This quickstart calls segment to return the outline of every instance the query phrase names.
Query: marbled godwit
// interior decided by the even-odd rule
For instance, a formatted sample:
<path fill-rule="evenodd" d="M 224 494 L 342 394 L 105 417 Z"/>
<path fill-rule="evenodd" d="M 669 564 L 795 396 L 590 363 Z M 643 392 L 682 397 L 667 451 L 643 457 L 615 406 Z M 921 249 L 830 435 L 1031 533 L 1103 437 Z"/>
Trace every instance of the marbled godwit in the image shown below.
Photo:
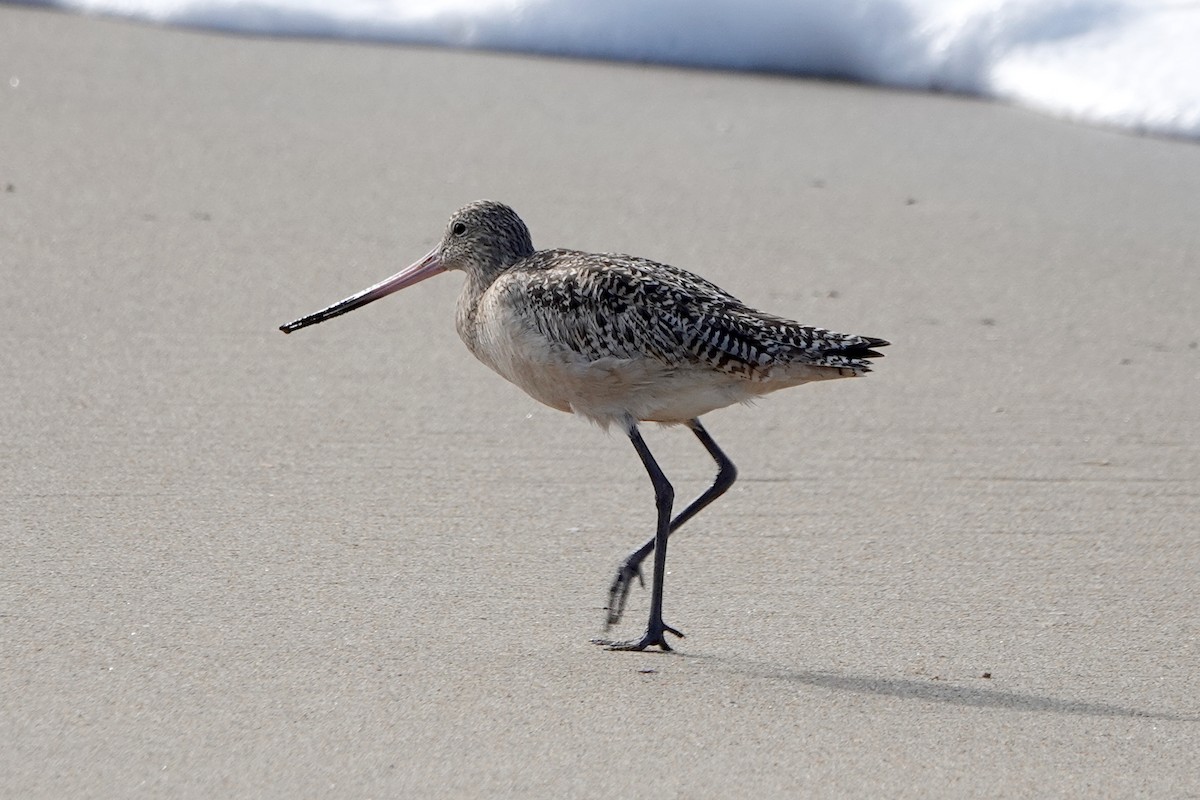
<path fill-rule="evenodd" d="M 624 642 L 593 640 L 612 649 L 639 650 L 654 646 L 670 650 L 664 634 L 684 635 L 663 622 L 662 607 L 667 540 L 671 533 L 726 491 L 736 479 L 736 468 L 698 421 L 704 413 L 784 388 L 823 379 L 855 376 L 869 371 L 869 362 L 887 342 L 877 338 L 841 334 L 804 325 L 754 310 L 708 281 L 686 271 L 642 258 L 559 249 L 535 251 L 525 223 L 507 205 L 483 200 L 460 209 L 450 219 L 440 244 L 417 262 L 388 279 L 323 310 L 280 327 L 286 333 L 335 317 L 444 271 L 461 269 L 467 278 L 458 301 L 456 325 L 460 337 L 479 360 L 547 406 L 582 416 L 602 426 L 618 423 L 631 440 L 651 479 L 657 500 L 656 534 L 623 561 L 609 589 L 607 625 L 620 621 L 634 577 L 641 581 L 641 562 L 655 552 L 650 616 L 642 638 Z M 717 464 L 718 474 L 710 487 L 672 520 L 674 491 L 638 432 L 639 421 L 687 425 Z"/>

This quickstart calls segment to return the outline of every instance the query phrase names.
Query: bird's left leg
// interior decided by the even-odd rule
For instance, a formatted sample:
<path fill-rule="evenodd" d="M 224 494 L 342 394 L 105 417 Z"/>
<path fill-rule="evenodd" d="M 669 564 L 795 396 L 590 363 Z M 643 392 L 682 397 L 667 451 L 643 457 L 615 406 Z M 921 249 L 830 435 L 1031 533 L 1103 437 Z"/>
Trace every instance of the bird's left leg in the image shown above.
<path fill-rule="evenodd" d="M 737 479 L 737 469 L 704 428 L 698 419 L 693 419 L 686 423 L 717 464 L 718 472 L 712 485 L 675 517 L 670 524 L 668 536 L 726 492 Z M 623 614 L 634 577 L 644 585 L 641 572 L 641 563 L 655 549 L 656 537 L 652 537 L 639 548 L 626 557 L 618 568 L 617 574 L 609 588 L 609 600 L 607 608 L 606 628 L 619 622 Z"/>
<path fill-rule="evenodd" d="M 672 650 L 665 639 L 665 633 L 669 632 L 681 638 L 683 633 L 665 624 L 662 618 L 663 589 L 665 574 L 666 547 L 671 525 L 671 515 L 674 497 L 674 490 L 641 437 L 635 420 L 628 420 L 627 433 L 646 469 L 654 487 L 657 511 L 657 521 L 654 548 L 655 555 L 651 605 L 647 630 L 641 639 L 621 642 L 598 639 L 592 641 L 614 650 L 642 650 L 657 645 L 664 651 Z"/>

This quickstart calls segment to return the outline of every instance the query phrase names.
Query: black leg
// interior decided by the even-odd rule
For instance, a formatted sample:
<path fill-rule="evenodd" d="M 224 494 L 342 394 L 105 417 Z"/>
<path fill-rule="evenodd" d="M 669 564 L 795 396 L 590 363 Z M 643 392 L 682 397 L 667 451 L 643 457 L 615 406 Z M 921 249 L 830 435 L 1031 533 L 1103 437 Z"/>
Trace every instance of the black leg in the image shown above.
<path fill-rule="evenodd" d="M 703 427 L 698 419 L 693 419 L 687 424 L 717 464 L 718 470 L 714 483 L 669 523 L 668 536 L 728 490 L 737 478 L 737 469 Z M 609 601 L 607 609 L 606 627 L 617 623 L 621 619 L 634 577 L 644 585 L 641 572 L 641 564 L 648 555 L 655 550 L 657 537 L 653 537 L 623 560 L 609 589 Z"/>
<path fill-rule="evenodd" d="M 635 421 L 629 421 L 626 432 L 643 463 L 654 487 L 657 511 L 656 535 L 654 541 L 655 556 L 651 606 L 646 634 L 641 639 L 624 642 L 593 640 L 616 650 L 643 650 L 648 647 L 658 646 L 665 651 L 672 650 L 665 639 L 665 633 L 669 632 L 682 638 L 683 634 L 663 622 L 662 609 L 667 540 L 669 535 L 674 494 L 673 488 L 665 476 L 640 435 Z"/>

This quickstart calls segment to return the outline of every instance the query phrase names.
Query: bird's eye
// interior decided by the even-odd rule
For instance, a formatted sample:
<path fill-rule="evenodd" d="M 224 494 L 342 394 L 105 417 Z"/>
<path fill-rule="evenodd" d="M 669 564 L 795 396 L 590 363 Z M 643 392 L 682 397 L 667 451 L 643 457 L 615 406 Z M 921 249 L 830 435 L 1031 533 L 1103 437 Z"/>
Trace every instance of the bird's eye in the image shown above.
<path fill-rule="evenodd" d="M 454 235 L 462 235 L 466 233 L 467 228 L 465 224 L 461 222 L 457 222 L 452 226 L 451 230 Z"/>

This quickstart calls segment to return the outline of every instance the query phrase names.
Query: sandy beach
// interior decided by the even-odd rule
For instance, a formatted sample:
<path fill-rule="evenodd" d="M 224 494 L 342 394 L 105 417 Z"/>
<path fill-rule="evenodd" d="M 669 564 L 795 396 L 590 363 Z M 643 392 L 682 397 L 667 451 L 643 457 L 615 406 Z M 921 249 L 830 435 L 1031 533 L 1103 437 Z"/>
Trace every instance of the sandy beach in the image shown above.
<path fill-rule="evenodd" d="M 1200 797 L 1200 145 L 1073 125 L 993 103 L 825 82 L 422 48 L 239 37 L 174 30 L 0 6 L 0 310 L 4 318 L 0 419 L 0 796 L 17 798 L 410 797 Z M 671 540 L 666 620 L 688 634 L 674 653 L 609 653 L 593 645 L 617 561 L 653 532 L 652 490 L 629 443 L 536 403 L 474 361 L 453 331 L 459 276 L 442 276 L 339 319 L 285 338 L 276 327 L 386 277 L 430 249 L 454 208 L 485 197 L 518 209 L 539 245 L 636 253 L 697 271 L 754 305 L 805 322 L 894 342 L 872 376 L 794 389 L 704 420 L 741 471 L 734 490 Z M 708 485 L 712 464 L 685 430 L 648 428 L 646 435 L 683 501 Z M 640 634 L 650 593 L 636 587 L 621 634 Z"/>

